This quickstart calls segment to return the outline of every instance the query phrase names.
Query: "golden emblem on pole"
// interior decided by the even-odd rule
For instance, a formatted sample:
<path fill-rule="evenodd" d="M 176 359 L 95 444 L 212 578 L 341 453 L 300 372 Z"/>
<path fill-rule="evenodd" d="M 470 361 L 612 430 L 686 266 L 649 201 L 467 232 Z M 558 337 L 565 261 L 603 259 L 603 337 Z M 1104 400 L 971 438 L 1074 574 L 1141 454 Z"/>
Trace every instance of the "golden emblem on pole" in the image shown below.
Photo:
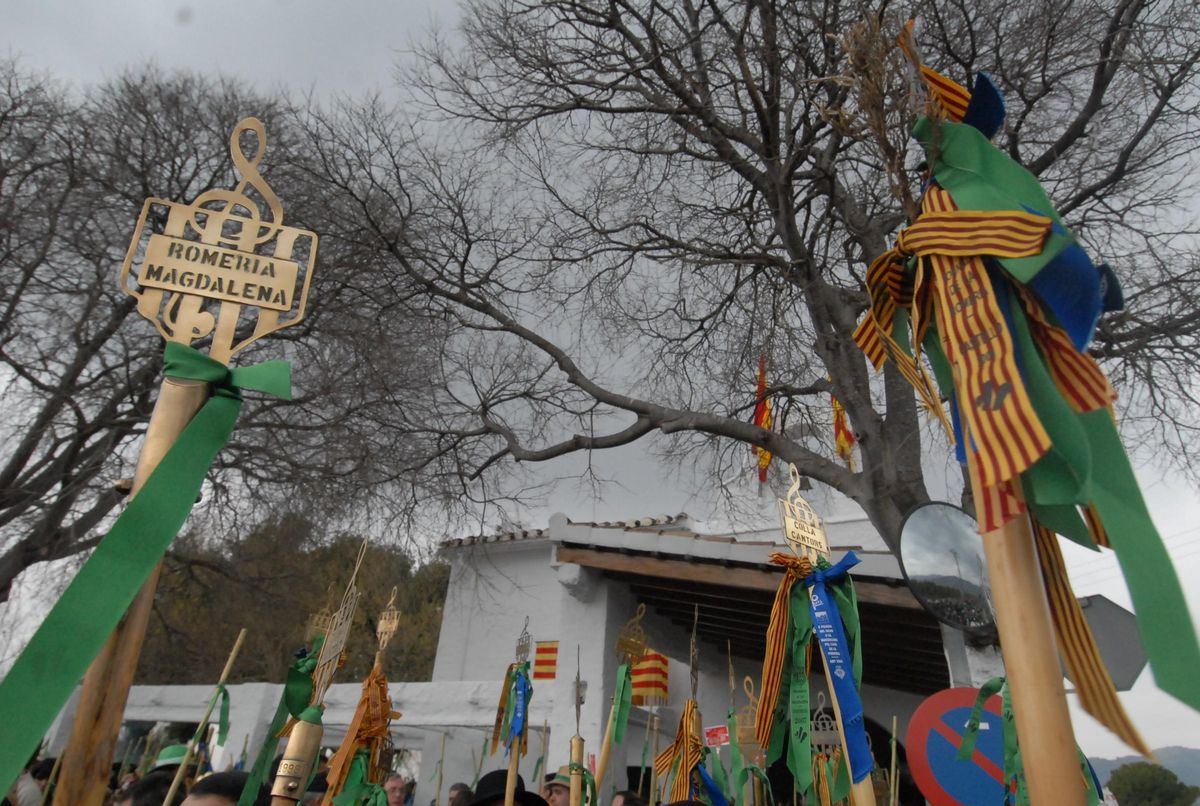
<path fill-rule="evenodd" d="M 786 499 L 778 499 L 778 503 L 784 530 L 784 536 L 789 546 L 796 555 L 814 562 L 821 557 L 830 555 L 828 543 L 820 518 L 804 498 L 800 495 L 801 477 L 794 464 L 789 466 L 791 482 Z"/>
<path fill-rule="evenodd" d="M 257 169 L 267 148 L 264 123 L 253 117 L 240 120 L 231 135 L 230 153 L 241 181 L 232 189 L 214 189 L 203 192 L 189 205 L 152 197 L 146 199 L 120 273 L 120 288 L 138 300 L 138 312 L 154 323 L 165 339 L 189 345 L 195 340 L 211 337 L 210 356 L 224 363 L 255 340 L 303 320 L 319 238 L 314 232 L 284 225 L 282 203 Z M 247 157 L 242 148 L 242 135 L 253 134 L 257 141 L 252 157 Z M 245 307 L 254 313 L 253 326 L 240 320 Z M 161 221 L 162 232 L 154 231 Z"/>
<path fill-rule="evenodd" d="M 532 640 L 528 629 L 530 617 L 526 616 L 523 629 L 517 640 L 515 648 L 515 659 L 517 663 L 524 663 L 528 661 L 530 656 L 532 645 Z"/>
<path fill-rule="evenodd" d="M 757 757 L 756 719 L 758 700 L 753 679 L 747 675 L 743 681 L 743 689 L 747 697 L 747 705 L 737 710 L 735 717 L 736 733 L 737 739 L 744 755 L 749 758 Z"/>
<path fill-rule="evenodd" d="M 356 578 L 364 559 L 369 540 L 364 539 L 359 551 L 357 559 L 338 609 L 334 614 L 320 651 L 317 666 L 313 674 L 313 691 L 311 703 L 315 704 L 321 702 L 336 670 L 340 665 L 342 656 L 358 602 L 362 595 L 356 584 Z"/>
<path fill-rule="evenodd" d="M 637 608 L 634 617 L 619 629 L 615 647 L 617 655 L 623 658 L 623 662 L 633 664 L 639 662 L 646 652 L 647 640 L 645 632 L 640 623 L 646 614 L 646 607 L 644 603 L 640 603 Z"/>
<path fill-rule="evenodd" d="M 394 606 L 398 593 L 398 587 L 393 587 L 389 600 L 380 615 L 376 633 L 378 641 L 378 652 L 382 654 L 397 630 L 400 622 L 400 611 Z"/>

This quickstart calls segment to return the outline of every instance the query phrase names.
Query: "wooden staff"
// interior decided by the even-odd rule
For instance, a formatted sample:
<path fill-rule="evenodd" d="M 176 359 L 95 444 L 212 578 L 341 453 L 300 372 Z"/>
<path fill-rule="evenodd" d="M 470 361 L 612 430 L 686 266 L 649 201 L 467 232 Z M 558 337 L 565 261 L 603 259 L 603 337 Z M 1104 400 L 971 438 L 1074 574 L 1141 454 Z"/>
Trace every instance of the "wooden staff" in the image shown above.
<path fill-rule="evenodd" d="M 824 671 L 827 687 L 833 707 L 844 762 L 850 775 L 851 783 L 850 793 L 852 806 L 875 806 L 875 801 L 874 791 L 870 775 L 866 776 L 860 781 L 854 783 L 844 725 L 836 692 L 823 646 L 817 641 Z"/>
<path fill-rule="evenodd" d="M 152 572 L 125 615 L 85 675 L 68 743 L 62 755 L 66 760 L 54 800 L 56 806 L 103 803 L 111 770 L 112 757 L 154 601 L 154 595 L 162 566 L 161 561 Z M 145 436 L 134 477 L 130 498 L 135 496 L 208 396 L 208 385 L 204 382 L 165 377 L 162 383 Z"/>
<path fill-rule="evenodd" d="M 584 739 L 577 734 L 570 739 L 570 779 L 569 802 L 570 806 L 582 806 L 583 800 L 583 781 Z M 595 806 L 593 803 L 588 806 Z"/>
<path fill-rule="evenodd" d="M 444 731 L 441 736 L 439 761 L 437 771 L 437 781 L 435 795 L 435 806 L 440 806 L 441 800 L 440 801 L 443 784 L 443 769 L 445 754 L 446 738 L 446 734 Z"/>
<path fill-rule="evenodd" d="M 994 530 L 982 533 L 995 614 L 1007 679 L 1010 689 L 1024 773 L 1031 803 L 1061 806 L 1084 806 L 1086 790 L 1082 782 L 1051 617 L 1028 515 L 1023 514 Z M 974 500 L 981 500 L 977 466 L 968 450 L 968 473 Z M 1020 496 L 1020 485 L 1011 485 L 1015 495 Z"/>
<path fill-rule="evenodd" d="M 199 724 L 186 750 L 180 766 L 176 772 L 162 806 L 168 806 L 173 803 L 175 796 L 187 773 L 188 767 L 195 753 L 197 747 L 208 726 L 212 712 L 220 696 L 220 691 L 226 682 L 248 631 L 243 627 L 239 633 L 220 676 L 214 693 L 210 700 Z"/>
<path fill-rule="evenodd" d="M 651 775 L 649 791 L 648 795 L 651 806 L 656 806 L 659 802 L 659 794 L 657 790 L 658 781 L 657 768 L 655 762 L 659 753 L 659 736 L 660 718 L 657 712 L 653 711 L 650 715 L 652 736 Z"/>
<path fill-rule="evenodd" d="M 516 786 L 518 779 L 518 767 L 520 755 L 520 749 L 522 742 L 521 736 L 517 736 L 513 740 L 510 746 L 509 751 L 510 756 L 505 789 L 505 797 L 504 802 L 505 806 L 514 806 Z"/>
<path fill-rule="evenodd" d="M 898 717 L 893 714 L 892 729 L 891 754 L 889 778 L 889 800 L 890 806 L 898 806 L 898 754 L 896 737 L 898 729 Z"/>
<path fill-rule="evenodd" d="M 610 709 L 608 721 L 605 733 L 603 737 L 595 778 L 597 792 L 601 792 L 601 787 L 607 770 L 613 739 L 618 705 L 614 696 Z"/>

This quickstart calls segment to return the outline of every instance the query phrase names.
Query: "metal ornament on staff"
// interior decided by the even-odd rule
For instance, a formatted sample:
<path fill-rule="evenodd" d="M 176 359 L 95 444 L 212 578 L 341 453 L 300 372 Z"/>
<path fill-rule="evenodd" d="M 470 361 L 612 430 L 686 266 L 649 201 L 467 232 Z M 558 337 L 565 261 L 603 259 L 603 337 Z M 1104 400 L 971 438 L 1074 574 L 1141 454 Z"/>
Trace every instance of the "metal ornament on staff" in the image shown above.
<path fill-rule="evenodd" d="M 634 616 L 619 629 L 615 649 L 619 662 L 613 696 L 607 725 L 601 747 L 595 778 L 597 791 L 601 789 L 607 770 L 612 744 L 623 742 L 632 700 L 632 685 L 631 666 L 639 662 L 646 653 L 647 640 L 641 622 L 646 612 L 646 605 L 639 604 Z"/>
<path fill-rule="evenodd" d="M 575 719 L 575 733 L 570 740 L 569 767 L 569 806 L 584 806 L 584 789 L 585 779 L 584 756 L 584 739 L 580 734 L 581 712 L 586 696 L 587 683 L 581 679 L 580 662 L 580 649 L 577 644 L 577 669 L 573 687 Z"/>
<path fill-rule="evenodd" d="M 514 652 L 515 660 L 507 669 L 497 709 L 491 744 L 491 752 L 495 753 L 500 743 L 504 744 L 509 755 L 504 801 L 505 806 L 514 806 L 520 757 L 528 750 L 528 709 L 533 689 L 530 679 L 529 660 L 532 648 L 532 638 L 528 630 L 530 618 L 526 617 L 523 629 L 517 640 Z"/>
<path fill-rule="evenodd" d="M 319 752 L 323 729 L 321 722 L 324 697 L 336 671 L 344 662 L 344 651 L 351 625 L 361 594 L 356 585 L 357 575 L 363 562 L 369 541 L 365 539 L 360 548 L 355 565 L 338 608 L 334 613 L 328 631 L 325 635 L 312 676 L 312 693 L 308 700 L 309 704 L 292 725 L 286 746 L 271 789 L 272 806 L 287 806 L 303 798 L 313 764 Z"/>
<path fill-rule="evenodd" d="M 828 564 L 829 546 L 819 517 L 800 494 L 802 479 L 794 465 L 790 467 L 791 485 L 785 499 L 778 500 L 784 535 L 791 553 L 773 552 L 769 560 L 785 569 L 771 611 L 756 720 L 756 741 L 768 754 L 765 763 L 771 763 L 771 735 L 790 722 L 802 722 L 806 729 L 793 731 L 802 739 L 789 745 L 788 764 L 802 794 L 810 793 L 813 783 L 806 677 L 785 665 L 793 632 L 816 640 L 835 714 L 842 752 L 850 775 L 850 792 L 855 806 L 871 806 L 875 803 L 870 773 L 874 765 L 866 735 L 863 711 L 857 688 L 860 665 L 857 606 L 849 571 L 859 559 L 850 551 L 835 565 Z M 793 609 L 807 624 L 792 624 L 793 598 L 806 595 L 807 606 Z M 788 703 L 776 725 L 776 704 L 781 701 Z M 792 685 L 804 687 L 791 694 Z M 804 660 L 792 657 L 792 665 Z"/>
<path fill-rule="evenodd" d="M 376 631 L 377 647 L 372 667 L 362 684 L 362 692 L 342 743 L 328 765 L 327 777 L 328 787 L 322 803 L 328 806 L 347 789 L 378 792 L 390 772 L 394 752 L 389 729 L 391 721 L 400 717 L 400 713 L 393 709 L 384 668 L 384 658 L 387 647 L 399 626 L 401 612 L 394 606 L 399 588 L 393 587 L 390 597 L 378 619 Z"/>
<path fill-rule="evenodd" d="M 50 673 L 32 676 L 19 657 L 0 691 L 0 704 L 9 719 L 7 737 L 0 737 L 0 778 L 5 778 L 15 743 L 40 740 L 48 711 L 58 709 L 85 670 L 75 667 L 89 662 L 55 798 L 58 804 L 99 803 L 103 798 L 115 743 L 152 606 L 163 554 L 194 503 L 208 466 L 236 422 L 242 388 L 255 388 L 288 398 L 290 382 L 283 367 L 226 368 L 231 357 L 259 338 L 302 321 L 319 239 L 313 232 L 283 225 L 283 205 L 257 169 L 266 151 L 266 127 L 254 117 L 237 122 L 230 140 L 230 154 L 240 180 L 234 188 L 206 190 L 188 205 L 157 198 L 146 198 L 120 272 L 120 288 L 137 299 L 137 308 L 167 340 L 163 382 L 143 442 L 127 508 L 58 601 L 23 654 L 32 669 L 54 667 Z M 112 626 L 106 645 L 103 635 L 80 635 L 58 623 L 78 624 L 77 614 L 86 610 L 91 624 Z M 28 700 L 25 685 L 38 686 L 38 702 L 23 709 L 13 708 L 9 699 Z M 99 569 L 120 555 L 127 575 L 119 578 Z M 245 133 L 256 137 L 255 152 L 248 156 L 240 143 Z M 190 348 L 196 340 L 208 340 L 208 357 Z M 154 472 L 161 462 L 171 474 L 171 484 Z M 187 429 L 194 417 L 204 417 L 205 429 Z M 171 451 L 180 438 L 188 440 L 187 450 Z M 149 484 L 154 494 L 139 501 L 137 496 Z M 93 596 L 101 586 L 113 596 Z"/>

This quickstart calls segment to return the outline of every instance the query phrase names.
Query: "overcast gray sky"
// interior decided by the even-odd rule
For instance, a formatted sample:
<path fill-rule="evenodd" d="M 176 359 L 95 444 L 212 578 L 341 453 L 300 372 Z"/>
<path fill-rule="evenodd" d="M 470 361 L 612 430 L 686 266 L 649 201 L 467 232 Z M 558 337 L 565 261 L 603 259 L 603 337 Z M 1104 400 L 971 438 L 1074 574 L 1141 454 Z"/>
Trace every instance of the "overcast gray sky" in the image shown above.
<path fill-rule="evenodd" d="M 0 0 L 0 51 L 18 58 L 28 68 L 43 70 L 76 86 L 112 76 L 125 67 L 152 61 L 166 68 L 183 68 L 238 77 L 266 89 L 281 87 L 300 92 L 361 94 L 391 87 L 394 64 L 408 44 L 435 24 L 452 25 L 457 16 L 454 3 L 431 0 L 208 0 L 202 3 L 173 0 L 108 0 L 92 2 L 61 0 Z M 622 485 L 608 488 L 601 502 L 576 485 L 562 485 L 551 497 L 541 516 L 560 510 L 577 519 L 614 519 L 685 510 L 700 518 L 712 516 L 713 498 L 688 483 L 672 483 L 668 469 L 647 458 L 640 445 L 592 457 L 601 474 L 621 479 Z M 1200 501 L 1195 490 L 1151 469 L 1142 474 L 1150 506 L 1186 586 L 1200 574 Z M 1200 746 L 1200 717 L 1156 689 L 1148 672 L 1143 674 L 1136 687 L 1123 698 L 1152 747 L 1172 745 Z M 1103 557 L 1067 545 L 1066 552 L 1078 595 L 1101 593 L 1127 607 L 1130 603 L 1111 553 Z M 1078 740 L 1089 755 L 1112 757 L 1130 752 L 1078 709 L 1073 710 Z M 549 469 L 554 475 L 580 471 L 585 460 L 574 456 Z M 1188 601 L 1195 620 L 1200 614 L 1200 595 L 1193 584 Z"/>

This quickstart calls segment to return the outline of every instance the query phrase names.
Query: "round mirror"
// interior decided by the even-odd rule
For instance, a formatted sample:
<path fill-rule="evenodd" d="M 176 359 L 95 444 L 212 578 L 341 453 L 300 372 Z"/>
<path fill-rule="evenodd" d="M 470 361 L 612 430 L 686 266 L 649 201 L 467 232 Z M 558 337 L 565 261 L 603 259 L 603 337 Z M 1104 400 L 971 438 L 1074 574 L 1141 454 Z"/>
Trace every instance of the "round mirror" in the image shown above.
<path fill-rule="evenodd" d="M 899 551 L 901 568 L 912 592 L 924 608 L 944 624 L 972 633 L 989 630 L 995 624 L 982 542 L 975 521 L 960 508 L 946 503 L 931 502 L 919 506 L 909 513 L 901 528 Z"/>

